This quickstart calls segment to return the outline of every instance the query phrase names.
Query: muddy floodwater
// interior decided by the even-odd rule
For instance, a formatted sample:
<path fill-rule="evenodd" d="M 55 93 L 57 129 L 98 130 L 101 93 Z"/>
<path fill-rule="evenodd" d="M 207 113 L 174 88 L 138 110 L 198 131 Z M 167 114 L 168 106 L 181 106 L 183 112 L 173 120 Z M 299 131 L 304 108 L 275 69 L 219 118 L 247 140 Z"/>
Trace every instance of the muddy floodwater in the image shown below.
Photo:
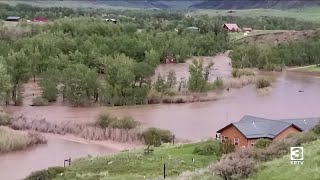
<path fill-rule="evenodd" d="M 72 140 L 68 140 L 62 137 L 54 135 L 47 135 L 48 143 L 46 144 L 31 148 L 23 151 L 19 151 L 2 155 L 0 155 L 0 180 L 21 180 L 32 172 L 36 170 L 40 170 L 46 168 L 50 166 L 63 166 L 65 159 L 73 158 L 71 160 L 82 157 L 102 155 L 111 153 L 116 151 L 113 149 L 107 148 L 103 146 L 89 143 Z"/>
<path fill-rule="evenodd" d="M 268 75 L 278 78 L 274 84 L 270 95 L 261 96 L 257 92 L 253 84 L 240 89 L 233 89 L 225 93 L 225 98 L 215 101 L 184 104 L 170 104 L 149 105 L 125 107 L 105 107 L 114 114 L 121 116 L 131 116 L 142 123 L 147 126 L 152 126 L 171 130 L 177 137 L 190 140 L 199 140 L 210 137 L 215 137 L 215 131 L 231 122 L 239 121 L 245 115 L 250 115 L 268 118 L 291 118 L 320 117 L 320 76 L 311 76 L 288 72 L 269 74 Z M 29 150 L 0 155 L 0 179 L 20 179 L 34 170 L 46 168 L 49 166 L 63 165 L 63 159 L 71 156 L 74 158 L 87 156 L 88 154 L 93 155 L 105 154 L 113 152 L 115 150 L 93 144 L 84 144 L 49 136 L 48 144 L 39 146 Z M 75 108 L 64 106 L 60 104 L 52 104 L 54 105 L 43 107 L 34 107 L 26 105 L 21 107 L 9 107 L 8 110 L 15 114 L 23 114 L 28 117 L 35 118 L 45 118 L 49 121 L 74 121 L 80 123 L 94 122 L 97 116 L 104 108 L 100 107 L 80 108 Z M 215 60 L 215 73 L 212 78 L 219 76 L 225 77 L 230 75 L 231 68 L 228 63 L 230 63 L 218 55 Z M 188 71 L 186 64 L 174 65 L 178 78 L 183 77 Z M 156 73 L 166 73 L 168 70 L 164 64 L 157 69 Z"/>

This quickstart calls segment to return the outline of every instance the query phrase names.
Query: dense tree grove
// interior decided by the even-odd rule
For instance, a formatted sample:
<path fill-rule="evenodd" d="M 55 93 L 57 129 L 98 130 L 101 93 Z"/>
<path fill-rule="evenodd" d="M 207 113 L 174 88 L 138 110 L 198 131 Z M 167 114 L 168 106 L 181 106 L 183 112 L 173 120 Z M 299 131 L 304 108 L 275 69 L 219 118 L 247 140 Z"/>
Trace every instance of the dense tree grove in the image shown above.
<path fill-rule="evenodd" d="M 5 46 L 0 51 L 0 55 L 7 73 L 10 77 L 11 87 L 9 96 L 16 105 L 20 105 L 21 85 L 29 79 L 37 77 L 41 78 L 40 85 L 43 91 L 42 96 L 49 101 L 55 101 L 58 96 L 62 95 L 64 101 L 76 106 L 86 105 L 95 102 L 113 105 L 147 104 L 147 94 L 152 87 L 150 78 L 154 73 L 155 67 L 167 56 L 174 56 L 178 62 L 184 62 L 185 59 L 195 55 L 213 55 L 228 48 L 228 37 L 225 32 L 220 31 L 207 33 L 177 32 L 172 29 L 168 31 L 144 30 L 138 31 L 138 24 L 131 22 L 108 23 L 99 18 L 87 17 L 61 18 L 43 25 L 29 24 L 25 25 L 26 32 L 21 34 L 18 38 L 12 38 L 13 34 L 4 34 L 0 44 Z M 171 73 L 168 86 L 172 87 L 176 85 L 175 75 Z M 3 32 L 11 31 L 9 28 L 2 27 Z M 20 24 L 18 28 L 23 28 Z"/>
<path fill-rule="evenodd" d="M 236 22 L 241 26 L 249 26 L 260 29 L 262 25 L 269 29 L 292 29 L 311 28 L 317 25 L 307 22 L 300 22 L 294 19 L 286 19 L 265 17 L 257 19 L 234 17 L 211 17 L 207 16 L 185 17 L 183 12 L 159 10 L 110 10 L 72 9 L 56 7 L 48 8 L 33 7 L 28 5 L 9 6 L 4 4 L 0 4 L 0 17 L 4 18 L 10 15 L 20 16 L 26 19 L 44 15 L 53 21 L 43 24 L 29 23 L 25 21 L 19 22 L 17 27 L 8 27 L 0 22 L 0 73 L 7 75 L 0 77 L 0 86 L 1 102 L 21 104 L 21 98 L 22 84 L 31 78 L 41 77 L 40 84 L 42 91 L 42 97 L 51 102 L 61 95 L 64 101 L 75 106 L 80 106 L 95 103 L 114 105 L 144 104 L 148 102 L 148 95 L 151 88 L 161 91 L 172 88 L 178 84 L 173 73 L 169 74 L 165 82 L 160 83 L 163 77 L 158 78 L 158 84 L 152 85 L 151 78 L 157 65 L 167 56 L 172 56 L 179 62 L 183 62 L 188 58 L 193 56 L 214 55 L 229 49 L 229 39 L 227 33 L 221 27 L 224 22 Z M 298 65 L 314 63 L 318 55 L 312 51 L 318 48 L 319 41 L 315 40 L 313 44 L 307 43 L 294 43 L 273 48 L 262 48 L 247 46 L 237 47 L 232 54 L 234 67 L 249 67 L 258 66 L 264 68 L 280 64 L 295 65 L 307 56 L 308 62 L 304 61 Z M 223 86 L 222 82 L 219 78 L 214 84 L 208 83 L 208 74 L 211 66 L 204 67 L 200 64 L 194 64 L 190 69 L 191 77 L 188 85 L 189 91 L 200 92 Z M 103 17 L 113 17 L 118 19 L 118 23 L 106 22 Z M 185 31 L 188 26 L 195 26 L 200 28 L 199 32 Z M 288 59 L 285 63 L 280 59 Z M 301 51 L 300 55 L 293 54 Z M 182 86 L 179 82 L 179 91 Z"/>
<path fill-rule="evenodd" d="M 231 53 L 232 64 L 234 68 L 239 68 L 256 67 L 260 69 L 269 70 L 281 70 L 283 66 L 300 66 L 320 63 L 320 56 L 318 50 L 320 47 L 320 39 L 319 41 L 320 34 L 317 34 L 312 37 L 310 37 L 304 40 L 291 42 L 284 44 L 280 44 L 275 46 L 259 45 L 261 46 L 244 44 L 235 47 Z"/>

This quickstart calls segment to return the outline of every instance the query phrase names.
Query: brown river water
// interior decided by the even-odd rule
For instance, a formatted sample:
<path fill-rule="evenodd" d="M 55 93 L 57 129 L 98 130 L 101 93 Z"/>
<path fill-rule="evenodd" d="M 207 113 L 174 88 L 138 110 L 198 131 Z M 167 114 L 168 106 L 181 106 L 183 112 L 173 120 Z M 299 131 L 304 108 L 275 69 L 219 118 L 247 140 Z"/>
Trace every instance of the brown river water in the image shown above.
<path fill-rule="evenodd" d="M 125 107 L 107 107 L 113 114 L 121 116 L 131 116 L 140 121 L 147 126 L 153 126 L 170 130 L 179 138 L 191 140 L 199 140 L 215 136 L 215 131 L 231 122 L 239 121 L 245 115 L 250 115 L 268 118 L 291 118 L 320 117 L 320 76 L 311 76 L 290 72 L 271 74 L 278 79 L 273 86 L 271 95 L 260 96 L 253 85 L 246 86 L 240 89 L 233 89 L 225 93 L 225 98 L 215 101 L 184 104 L 169 104 L 149 105 Z M 66 140 L 54 135 L 48 135 L 48 144 L 35 147 L 29 150 L 0 155 L 0 179 L 11 180 L 20 179 L 24 177 L 32 171 L 45 168 L 49 166 L 63 165 L 63 159 L 70 157 L 75 158 L 88 156 L 88 154 L 92 155 L 109 154 L 117 150 L 91 143 L 82 143 Z M 75 108 L 64 106 L 57 104 L 44 107 L 34 107 L 26 105 L 21 107 L 10 107 L 9 110 L 14 113 L 23 113 L 25 116 L 39 118 L 44 117 L 50 121 L 64 121 L 69 120 L 81 123 L 93 122 L 97 116 L 104 108 L 100 107 L 80 108 Z M 215 76 L 225 77 L 230 76 L 230 68 L 225 56 L 221 55 L 214 58 L 215 66 Z M 184 64 L 174 65 L 174 69 L 179 77 L 188 71 Z M 160 73 L 164 73 L 168 71 L 167 65 L 159 67 L 156 72 Z"/>

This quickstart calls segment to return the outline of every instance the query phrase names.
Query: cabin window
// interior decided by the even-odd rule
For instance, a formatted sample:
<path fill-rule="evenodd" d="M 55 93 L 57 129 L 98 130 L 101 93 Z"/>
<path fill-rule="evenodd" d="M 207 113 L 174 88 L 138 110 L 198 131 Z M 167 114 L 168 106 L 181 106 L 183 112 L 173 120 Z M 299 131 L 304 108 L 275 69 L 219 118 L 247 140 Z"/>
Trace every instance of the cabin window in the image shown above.
<path fill-rule="evenodd" d="M 228 140 L 228 138 L 229 137 L 225 136 L 225 140 Z"/>
<path fill-rule="evenodd" d="M 237 146 L 239 145 L 239 139 L 238 138 L 234 138 L 234 145 Z"/>
<path fill-rule="evenodd" d="M 224 137 L 225 136 L 221 135 L 221 142 L 224 143 Z"/>
<path fill-rule="evenodd" d="M 255 141 L 255 140 L 251 140 L 250 142 L 252 147 L 253 145 L 254 147 Z"/>

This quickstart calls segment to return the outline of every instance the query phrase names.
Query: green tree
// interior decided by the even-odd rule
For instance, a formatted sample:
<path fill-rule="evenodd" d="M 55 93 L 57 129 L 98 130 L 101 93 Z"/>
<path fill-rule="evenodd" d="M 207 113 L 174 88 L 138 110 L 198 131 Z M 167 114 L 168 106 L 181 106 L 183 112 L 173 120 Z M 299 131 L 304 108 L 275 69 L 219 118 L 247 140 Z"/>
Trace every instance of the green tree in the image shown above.
<path fill-rule="evenodd" d="M 5 67 L 2 63 L 1 60 L 2 62 L 1 58 L 2 59 L 4 58 L 0 57 L 0 98 L 0 102 L 7 101 L 8 93 L 8 91 L 9 93 L 12 87 L 11 83 L 11 79 L 10 74 L 9 76 Z"/>
<path fill-rule="evenodd" d="M 165 78 L 166 77 L 164 77 L 160 74 L 158 74 L 156 81 L 154 84 L 154 87 L 158 92 L 162 92 L 168 88 Z"/>
<path fill-rule="evenodd" d="M 42 79 L 40 83 L 40 85 L 42 89 L 42 97 L 47 99 L 50 102 L 56 101 L 56 99 L 58 95 L 58 85 L 61 80 L 61 73 L 59 70 L 55 69 L 48 69 L 47 71 L 43 73 Z"/>
<path fill-rule="evenodd" d="M 172 70 L 170 70 L 167 75 L 167 78 L 166 83 L 168 88 L 172 88 L 173 87 L 177 84 L 176 75 L 174 71 Z"/>
<path fill-rule="evenodd" d="M 18 52 L 15 52 L 11 51 L 8 56 L 9 57 L 5 58 L 7 66 L 7 71 L 11 76 L 12 83 L 13 87 L 11 93 L 12 91 L 12 99 L 15 104 L 15 105 L 19 105 L 18 96 L 19 95 L 20 100 L 22 91 L 21 93 L 22 87 L 21 89 L 21 84 L 25 82 L 29 79 L 30 75 L 29 61 L 23 49 Z"/>
<path fill-rule="evenodd" d="M 204 76 L 204 69 L 203 64 L 202 62 L 197 60 L 193 60 L 193 63 L 189 66 L 189 70 L 190 76 L 188 83 L 188 89 L 193 92 L 201 92 L 205 91 L 207 86 L 207 82 Z"/>

